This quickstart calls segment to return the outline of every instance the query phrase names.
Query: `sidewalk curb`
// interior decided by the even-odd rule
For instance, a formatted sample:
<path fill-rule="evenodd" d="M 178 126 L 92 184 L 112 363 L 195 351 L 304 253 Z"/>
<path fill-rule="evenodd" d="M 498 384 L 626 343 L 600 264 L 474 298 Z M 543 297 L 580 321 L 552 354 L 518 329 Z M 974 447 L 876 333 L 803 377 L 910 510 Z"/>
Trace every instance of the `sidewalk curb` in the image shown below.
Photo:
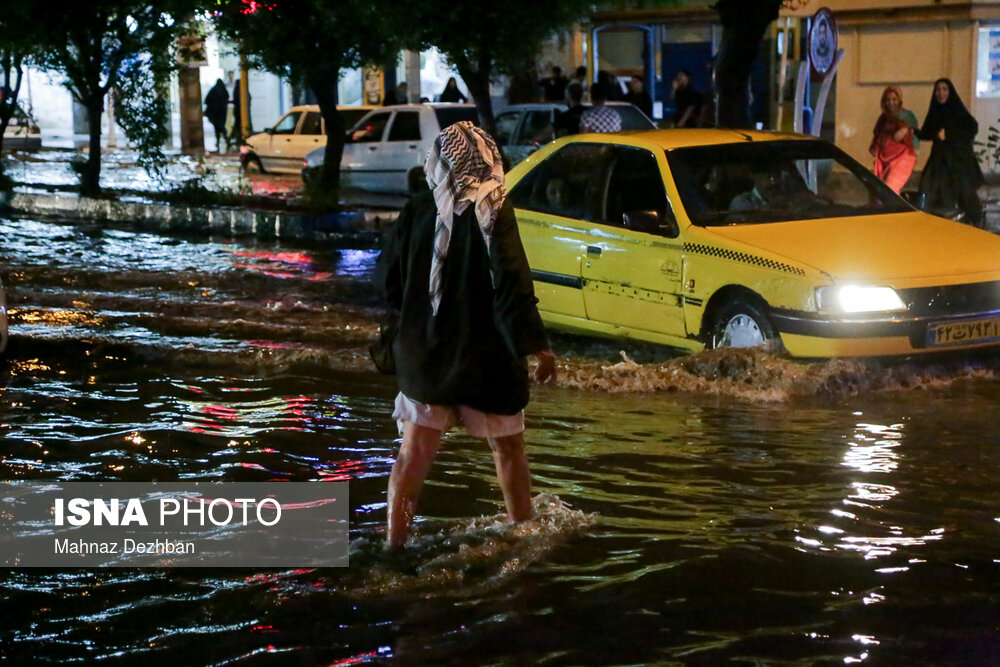
<path fill-rule="evenodd" d="M 397 211 L 350 211 L 322 214 L 259 210 L 234 207 L 197 207 L 151 202 L 137 202 L 97 199 L 68 194 L 4 192 L 0 194 L 0 208 L 23 214 L 74 218 L 93 221 L 132 224 L 141 229 L 165 233 L 194 234 L 284 240 L 319 240 L 370 245 L 378 243 L 382 231 L 394 222 Z"/>

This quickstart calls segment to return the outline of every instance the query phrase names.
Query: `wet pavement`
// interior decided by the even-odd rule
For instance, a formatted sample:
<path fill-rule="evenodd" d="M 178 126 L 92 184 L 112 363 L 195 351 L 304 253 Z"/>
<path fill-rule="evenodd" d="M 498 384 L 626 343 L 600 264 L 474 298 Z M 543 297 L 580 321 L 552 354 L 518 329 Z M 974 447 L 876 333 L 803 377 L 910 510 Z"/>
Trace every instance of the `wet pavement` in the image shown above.
<path fill-rule="evenodd" d="M 983 665 L 1000 663 L 1000 591 L 997 587 L 1000 432 L 996 427 L 1000 362 L 995 355 L 881 363 L 870 361 L 795 362 L 754 349 L 683 356 L 656 347 L 556 335 L 560 381 L 534 390 L 527 431 L 539 519 L 515 528 L 504 523 L 488 447 L 458 431 L 447 437 L 424 492 L 415 536 L 403 556 L 383 554 L 386 483 L 399 437 L 391 417 L 394 383 L 374 371 L 366 351 L 381 313 L 370 286 L 376 251 L 234 240 L 185 240 L 120 226 L 0 217 L 0 262 L 10 294 L 13 341 L 0 366 L 0 469 L 6 480 L 348 481 L 350 490 L 350 567 L 291 570 L 213 569 L 6 570 L 0 573 L 0 659 L 16 664 L 91 662 L 197 665 L 372 664 L 916 664 Z"/>

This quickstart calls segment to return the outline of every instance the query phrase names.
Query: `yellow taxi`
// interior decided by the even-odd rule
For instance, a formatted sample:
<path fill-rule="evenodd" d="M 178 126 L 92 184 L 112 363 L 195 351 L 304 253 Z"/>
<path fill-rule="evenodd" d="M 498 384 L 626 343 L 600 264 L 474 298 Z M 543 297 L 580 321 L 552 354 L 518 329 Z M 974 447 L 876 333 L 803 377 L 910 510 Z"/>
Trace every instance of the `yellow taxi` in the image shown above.
<path fill-rule="evenodd" d="M 672 130 L 574 135 L 549 144 L 510 171 L 506 181 L 533 276 L 543 320 L 552 328 L 585 334 L 637 339 L 696 351 L 705 348 L 780 345 L 795 357 L 907 355 L 1000 344 L 1000 236 L 916 210 L 860 164 L 829 143 L 802 135 L 721 130 Z"/>

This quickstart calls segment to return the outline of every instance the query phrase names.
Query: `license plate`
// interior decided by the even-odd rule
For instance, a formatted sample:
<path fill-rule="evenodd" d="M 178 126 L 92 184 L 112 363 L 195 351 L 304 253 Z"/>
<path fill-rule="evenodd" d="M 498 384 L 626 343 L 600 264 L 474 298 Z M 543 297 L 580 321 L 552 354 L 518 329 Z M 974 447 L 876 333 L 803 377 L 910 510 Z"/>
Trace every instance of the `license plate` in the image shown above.
<path fill-rule="evenodd" d="M 1000 340 L 1000 317 L 991 317 L 989 318 L 930 324 L 927 331 L 927 346 L 941 346 L 971 344 Z"/>

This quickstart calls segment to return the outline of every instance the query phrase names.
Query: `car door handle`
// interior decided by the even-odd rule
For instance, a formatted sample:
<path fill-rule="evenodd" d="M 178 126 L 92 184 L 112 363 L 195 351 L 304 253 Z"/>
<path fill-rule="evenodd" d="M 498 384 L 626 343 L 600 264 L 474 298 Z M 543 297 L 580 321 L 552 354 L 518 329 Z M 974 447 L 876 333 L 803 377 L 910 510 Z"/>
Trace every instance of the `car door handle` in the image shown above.
<path fill-rule="evenodd" d="M 595 246 L 587 246 L 587 255 L 601 255 L 602 251 L 601 247 Z"/>
<path fill-rule="evenodd" d="M 373 152 L 377 150 L 377 146 L 370 146 L 368 147 L 369 151 L 373 151 Z"/>
<path fill-rule="evenodd" d="M 418 149 L 418 144 L 413 144 L 409 145 L 410 150 L 411 149 Z"/>

